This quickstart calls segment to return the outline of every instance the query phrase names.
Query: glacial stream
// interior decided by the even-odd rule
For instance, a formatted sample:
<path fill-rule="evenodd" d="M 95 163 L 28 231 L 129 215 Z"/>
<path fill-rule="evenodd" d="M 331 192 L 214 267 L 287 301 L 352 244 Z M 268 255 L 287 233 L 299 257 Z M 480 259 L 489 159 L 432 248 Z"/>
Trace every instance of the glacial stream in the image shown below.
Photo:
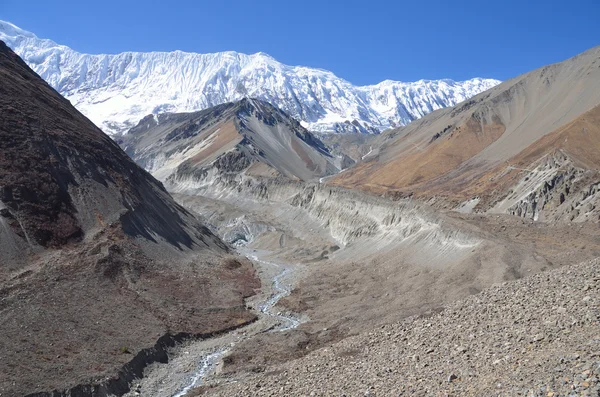
<path fill-rule="evenodd" d="M 266 325 L 248 334 L 244 334 L 225 347 L 218 347 L 217 349 L 202 356 L 198 363 L 197 368 L 192 374 L 187 377 L 187 384 L 171 396 L 174 397 L 183 397 L 192 389 L 201 385 L 208 376 L 212 375 L 223 358 L 236 344 L 251 338 L 258 333 L 271 332 L 280 332 L 293 329 L 299 326 L 301 322 L 299 318 L 277 311 L 275 308 L 280 299 L 290 294 L 292 287 L 290 278 L 294 269 L 289 265 L 280 264 L 266 261 L 259 259 L 257 255 L 249 253 L 250 251 L 240 246 L 239 253 L 245 256 L 253 262 L 261 265 L 261 270 L 268 274 L 272 274 L 271 278 L 271 294 L 264 300 L 253 305 L 260 314 L 259 322 L 265 323 Z"/>

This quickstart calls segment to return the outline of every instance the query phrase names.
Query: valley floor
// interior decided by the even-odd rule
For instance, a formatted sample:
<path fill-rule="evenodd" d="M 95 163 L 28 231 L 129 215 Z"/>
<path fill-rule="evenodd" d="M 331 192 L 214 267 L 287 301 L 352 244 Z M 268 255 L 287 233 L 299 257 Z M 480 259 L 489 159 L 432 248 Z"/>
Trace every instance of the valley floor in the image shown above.
<path fill-rule="evenodd" d="M 295 281 L 299 266 L 291 264 L 283 264 L 264 260 L 270 253 L 239 247 L 238 252 L 252 260 L 262 281 L 262 290 L 247 300 L 247 306 L 253 309 L 258 315 L 258 320 L 246 326 L 217 337 L 200 340 L 191 339 L 171 349 L 168 363 L 154 363 L 145 369 L 143 378 L 134 383 L 125 397 L 145 396 L 162 397 L 182 397 L 199 385 L 205 384 L 215 372 L 222 372 L 223 358 L 228 356 L 235 345 L 247 343 L 258 336 L 284 332 L 298 327 L 302 320 L 276 306 L 281 298 L 289 294 Z"/>
<path fill-rule="evenodd" d="M 187 395 L 253 396 L 258 395 L 472 395 L 476 396 L 499 395 L 596 395 L 600 366 L 600 306 L 600 260 L 600 244 L 595 223 L 553 224 L 534 223 L 512 216 L 429 212 L 426 207 L 405 207 L 401 204 L 353 193 L 347 203 L 345 193 L 320 186 L 311 196 L 311 205 L 297 205 L 297 190 L 285 191 L 284 200 L 272 200 L 267 205 L 246 194 L 213 198 L 176 195 L 177 201 L 200 214 L 226 240 L 244 239 L 252 249 L 269 249 L 273 262 L 298 264 L 293 292 L 281 300 L 278 311 L 292 311 L 308 320 L 295 329 L 275 333 L 256 332 L 254 325 L 219 341 L 183 346 L 173 353 L 173 362 L 188 362 L 182 366 L 163 365 L 159 371 L 150 371 L 142 384 L 154 383 L 159 389 L 178 377 L 191 378 L 207 354 L 220 349 L 228 349 L 222 360 Z M 388 216 L 396 211 L 407 223 L 394 226 L 394 231 L 407 227 L 409 237 L 392 237 L 391 244 L 380 220 L 372 233 L 365 232 L 371 217 Z M 348 244 L 337 247 L 333 226 L 347 223 L 351 232 L 364 232 Z M 344 211 L 349 202 L 369 205 L 367 212 Z M 422 218 L 429 221 L 417 228 L 409 222 Z M 190 361 L 186 356 L 200 353 L 200 358 Z M 429 233 L 428 222 L 438 225 Z"/>

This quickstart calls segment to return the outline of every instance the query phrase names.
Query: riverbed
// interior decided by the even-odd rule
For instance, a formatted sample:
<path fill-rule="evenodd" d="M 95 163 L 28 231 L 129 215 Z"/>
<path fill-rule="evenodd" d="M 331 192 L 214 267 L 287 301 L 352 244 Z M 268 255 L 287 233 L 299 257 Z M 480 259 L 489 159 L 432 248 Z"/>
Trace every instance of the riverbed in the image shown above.
<path fill-rule="evenodd" d="M 141 396 L 170 397 L 184 397 L 189 391 L 210 381 L 215 382 L 222 365 L 222 360 L 236 344 L 249 340 L 259 333 L 272 332 L 281 332 L 298 327 L 303 320 L 293 314 L 283 312 L 276 306 L 280 299 L 290 294 L 297 276 L 299 265 L 278 263 L 269 257 L 270 252 L 253 250 L 245 247 L 238 247 L 238 252 L 253 262 L 263 287 L 262 292 L 249 299 L 246 304 L 258 313 L 259 319 L 254 323 L 221 336 L 204 340 L 188 341 L 174 348 L 169 355 L 169 364 L 154 363 L 144 371 L 144 378 L 135 383 L 125 397 Z"/>

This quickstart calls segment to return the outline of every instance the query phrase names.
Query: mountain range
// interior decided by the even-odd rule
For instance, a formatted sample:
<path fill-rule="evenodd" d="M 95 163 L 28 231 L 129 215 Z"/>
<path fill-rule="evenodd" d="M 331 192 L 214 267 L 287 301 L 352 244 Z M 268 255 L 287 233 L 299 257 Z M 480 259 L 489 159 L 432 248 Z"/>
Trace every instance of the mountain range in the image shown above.
<path fill-rule="evenodd" d="M 269 102 L 300 121 L 311 131 L 377 133 L 389 128 L 405 125 L 435 110 L 459 103 L 498 84 L 499 80 L 478 78 L 458 82 L 448 79 L 438 80 L 423 80 L 409 83 L 387 80 L 376 85 L 356 86 L 328 71 L 306 67 L 284 65 L 263 52 L 250 55 L 233 52 L 202 54 L 180 52 L 128 52 L 112 55 L 103 54 L 99 55 L 83 54 L 48 39 L 43 39 L 8 22 L 0 21 L 0 38 L 19 55 L 36 72 L 98 126 L 110 136 L 124 133 L 146 115 L 167 112 L 186 112 L 202 110 L 220 104 L 253 97 Z"/>

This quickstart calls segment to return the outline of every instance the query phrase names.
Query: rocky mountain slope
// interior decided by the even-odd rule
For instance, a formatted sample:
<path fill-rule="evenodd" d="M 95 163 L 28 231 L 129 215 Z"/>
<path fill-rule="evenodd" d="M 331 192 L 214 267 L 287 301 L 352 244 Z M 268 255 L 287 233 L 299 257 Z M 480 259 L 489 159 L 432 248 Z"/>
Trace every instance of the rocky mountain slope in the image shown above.
<path fill-rule="evenodd" d="M 459 103 L 498 84 L 498 80 L 477 78 L 460 82 L 445 79 L 436 81 L 422 80 L 410 83 L 387 81 L 371 86 L 357 87 L 327 71 L 305 67 L 283 65 L 264 53 L 249 55 L 232 52 L 209 54 L 186 53 L 179 51 L 167 53 L 142 53 L 128 52 L 115 55 L 98 55 L 82 54 L 47 39 L 42 39 L 7 22 L 0 21 L 0 37 L 41 76 L 103 130 L 112 135 L 125 132 L 145 116 L 152 113 L 196 111 L 247 97 L 255 97 L 271 103 L 302 122 L 310 131 L 377 133 L 385 129 L 406 124 L 434 110 Z"/>
<path fill-rule="evenodd" d="M 195 113 L 168 113 L 147 116 L 118 141 L 136 162 L 158 178 L 172 185 L 177 180 L 185 179 L 190 184 L 206 185 L 221 177 L 230 176 L 236 179 L 243 174 L 266 177 L 284 176 L 292 179 L 311 180 L 335 173 L 353 162 L 347 158 L 333 156 L 321 141 L 305 129 L 294 119 L 267 103 L 256 99 L 244 99 L 235 103 L 228 103 Z"/>
<path fill-rule="evenodd" d="M 189 395 L 228 396 L 342 395 L 359 396 L 418 395 L 505 396 L 569 396 L 573 395 L 596 396 L 600 394 L 600 359 L 598 355 L 600 327 L 600 296 L 599 283 L 600 261 L 596 260 L 544 273 L 513 282 L 496 285 L 466 299 L 453 303 L 437 314 L 411 317 L 347 339 L 283 365 L 266 368 L 262 373 L 249 375 L 241 382 L 239 378 L 215 388 L 205 387 Z"/>
<path fill-rule="evenodd" d="M 164 348 L 178 338 L 231 328 L 254 319 L 254 315 L 245 310 L 242 300 L 259 286 L 250 264 L 231 255 L 227 246 L 189 212 L 173 201 L 160 182 L 138 166 L 108 137 L 38 76 L 4 43 L 0 42 L 0 319 L 0 347 L 3 364 L 0 368 L 0 395 L 12 396 L 40 392 L 39 396 L 88 395 L 84 391 L 95 390 L 94 395 L 118 394 L 128 390 L 128 382 L 153 361 L 165 359 Z M 56 394 L 43 394 L 57 389 Z"/>
<path fill-rule="evenodd" d="M 600 154 L 597 123 L 600 101 L 600 47 L 596 47 L 563 62 L 547 66 L 507 81 L 457 106 L 436 111 L 403 128 L 390 131 L 370 143 L 375 149 L 361 164 L 331 180 L 333 184 L 404 196 L 414 194 L 419 197 L 434 198 L 448 208 L 460 204 L 460 210 L 505 212 L 533 219 L 600 220 L 597 212 Z"/>

